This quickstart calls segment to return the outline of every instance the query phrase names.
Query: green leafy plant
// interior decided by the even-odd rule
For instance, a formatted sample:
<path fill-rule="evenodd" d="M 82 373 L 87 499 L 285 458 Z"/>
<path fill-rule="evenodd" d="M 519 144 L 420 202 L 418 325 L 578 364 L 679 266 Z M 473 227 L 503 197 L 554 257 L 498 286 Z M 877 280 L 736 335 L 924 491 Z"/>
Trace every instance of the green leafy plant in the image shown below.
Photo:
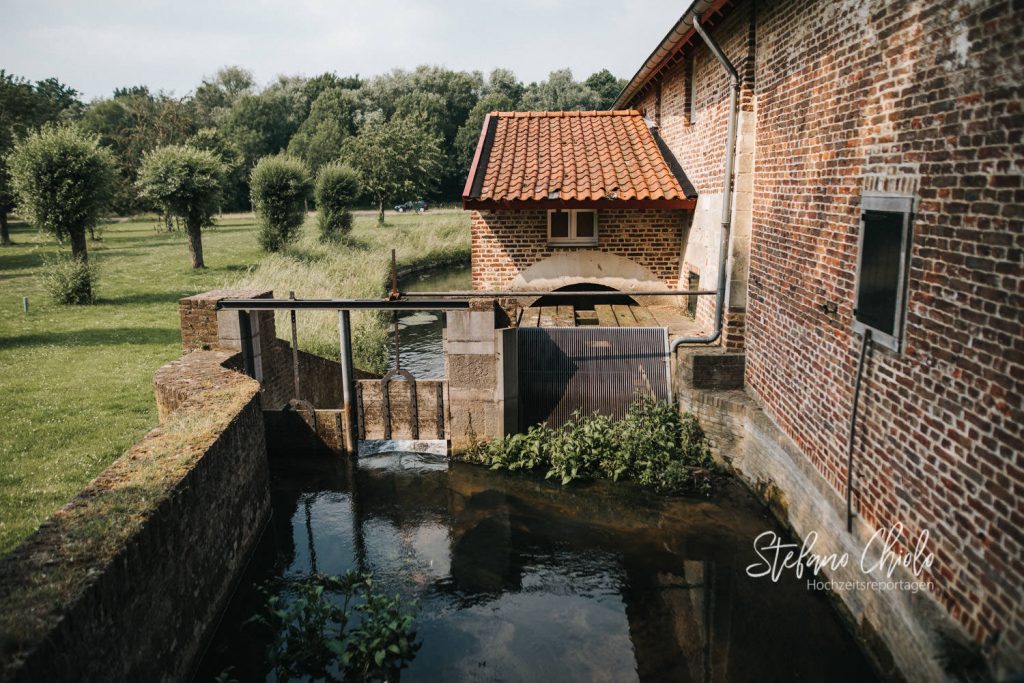
<path fill-rule="evenodd" d="M 42 281 L 44 288 L 53 301 L 60 304 L 75 305 L 93 304 L 97 295 L 95 290 L 99 279 L 98 270 L 95 265 L 87 261 L 72 257 L 65 257 L 46 263 L 43 268 Z"/>
<path fill-rule="evenodd" d="M 332 162 L 321 167 L 317 175 L 315 186 L 315 198 L 318 210 L 318 221 L 321 242 L 336 240 L 346 235 L 351 231 L 352 223 L 351 209 L 361 191 L 359 175 L 352 167 L 338 162 Z"/>
<path fill-rule="evenodd" d="M 477 445 L 469 454 L 469 459 L 492 468 L 512 471 L 544 469 L 546 478 L 556 479 L 563 485 L 579 480 L 602 478 L 615 481 L 630 480 L 662 492 L 700 491 L 708 492 L 715 467 L 707 439 L 696 418 L 690 414 L 680 414 L 673 404 L 639 397 L 622 420 L 614 421 L 600 414 L 587 415 L 575 414 L 572 421 L 559 430 L 542 425 L 531 426 L 525 434 L 517 434 Z"/>
<path fill-rule="evenodd" d="M 309 193 L 310 181 L 308 172 L 302 161 L 285 154 L 262 157 L 254 167 L 250 178 L 251 200 L 259 225 L 258 239 L 261 247 L 270 252 L 279 251 L 296 237 L 305 217 L 305 201 Z"/>
<path fill-rule="evenodd" d="M 396 680 L 398 672 L 414 658 L 421 645 L 416 638 L 413 615 L 398 596 L 391 597 L 373 591 L 372 574 L 350 571 L 342 576 L 313 575 L 288 582 L 281 591 L 268 596 L 265 614 L 258 614 L 251 619 L 273 629 L 275 636 L 268 653 L 278 681 L 307 676 L 315 680 L 377 681 Z"/>

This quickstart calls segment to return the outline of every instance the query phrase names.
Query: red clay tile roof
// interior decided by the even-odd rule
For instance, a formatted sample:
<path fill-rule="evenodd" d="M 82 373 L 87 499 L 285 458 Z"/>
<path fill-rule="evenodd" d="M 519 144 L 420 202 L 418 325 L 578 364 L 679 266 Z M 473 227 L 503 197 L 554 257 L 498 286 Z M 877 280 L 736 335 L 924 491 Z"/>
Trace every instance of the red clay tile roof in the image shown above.
<path fill-rule="evenodd" d="M 595 203 L 608 207 L 613 202 L 692 209 L 696 194 L 669 150 L 648 127 L 641 114 L 635 110 L 609 111 L 527 112 L 491 112 L 485 120 L 474 161 L 463 194 L 463 203 L 467 208 L 503 205 L 549 205 L 553 202 L 572 204 Z"/>

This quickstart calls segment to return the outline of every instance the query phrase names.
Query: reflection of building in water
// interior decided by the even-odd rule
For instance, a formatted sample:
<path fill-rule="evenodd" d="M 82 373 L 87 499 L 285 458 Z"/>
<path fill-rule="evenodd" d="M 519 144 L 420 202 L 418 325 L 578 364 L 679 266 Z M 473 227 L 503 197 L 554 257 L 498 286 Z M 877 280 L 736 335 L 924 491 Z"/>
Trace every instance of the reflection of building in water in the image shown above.
<path fill-rule="evenodd" d="M 827 602 L 807 593 L 802 582 L 763 583 L 745 576 L 743 569 L 750 560 L 750 539 L 768 523 L 745 494 L 712 501 L 668 500 L 601 483 L 563 488 L 533 477 L 498 474 L 477 466 L 453 465 L 447 470 L 405 470 L 400 462 L 386 468 L 368 458 L 352 473 L 341 461 L 275 487 L 275 550 L 282 574 L 316 568 L 325 573 L 340 573 L 349 568 L 372 570 L 386 590 L 422 599 L 424 626 L 436 639 L 425 645 L 421 672 L 466 672 L 451 663 L 480 656 L 507 673 L 527 652 L 531 667 L 562 666 L 569 677 L 601 671 L 616 678 L 634 675 L 641 681 L 699 681 L 760 680 L 765 672 L 786 672 L 794 678 L 816 680 L 850 664 L 845 680 L 863 680 L 871 676 L 853 641 L 844 633 Z"/>

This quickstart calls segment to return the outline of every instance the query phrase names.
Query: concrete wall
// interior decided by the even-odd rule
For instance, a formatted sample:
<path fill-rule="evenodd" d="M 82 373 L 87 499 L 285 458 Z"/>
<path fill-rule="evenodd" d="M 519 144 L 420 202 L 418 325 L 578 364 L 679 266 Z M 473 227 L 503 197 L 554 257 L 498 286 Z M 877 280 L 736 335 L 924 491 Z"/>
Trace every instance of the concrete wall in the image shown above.
<path fill-rule="evenodd" d="M 481 441 L 503 436 L 505 432 L 504 421 L 505 412 L 502 385 L 502 374 L 504 347 L 500 330 L 496 330 L 497 306 L 493 299 L 473 299 L 469 311 L 452 311 L 447 314 L 447 326 L 445 330 L 446 372 L 448 383 L 451 447 L 454 452 L 461 452 Z"/>
<path fill-rule="evenodd" d="M 56 681 L 91 680 L 186 681 L 270 513 L 266 448 L 258 383 L 225 367 L 233 362 L 230 352 L 195 351 L 159 370 L 154 381 L 162 423 L 94 480 L 0 563 L 0 639 L 3 643 L 0 676 L 2 681 Z"/>

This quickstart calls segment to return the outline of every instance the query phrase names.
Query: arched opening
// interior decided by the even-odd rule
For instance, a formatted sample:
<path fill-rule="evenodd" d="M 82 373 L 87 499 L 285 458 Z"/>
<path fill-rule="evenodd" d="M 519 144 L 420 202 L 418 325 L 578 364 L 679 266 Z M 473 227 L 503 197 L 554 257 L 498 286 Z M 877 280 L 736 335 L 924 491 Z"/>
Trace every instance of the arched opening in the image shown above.
<path fill-rule="evenodd" d="M 575 297 L 569 296 L 543 296 L 537 299 L 531 306 L 535 307 L 558 306 L 571 306 L 577 310 L 594 310 L 594 305 L 637 305 L 636 301 L 631 297 L 611 287 L 595 283 L 582 282 L 568 285 L 552 290 L 559 292 L 609 292 L 605 295 L 591 295 Z"/>

